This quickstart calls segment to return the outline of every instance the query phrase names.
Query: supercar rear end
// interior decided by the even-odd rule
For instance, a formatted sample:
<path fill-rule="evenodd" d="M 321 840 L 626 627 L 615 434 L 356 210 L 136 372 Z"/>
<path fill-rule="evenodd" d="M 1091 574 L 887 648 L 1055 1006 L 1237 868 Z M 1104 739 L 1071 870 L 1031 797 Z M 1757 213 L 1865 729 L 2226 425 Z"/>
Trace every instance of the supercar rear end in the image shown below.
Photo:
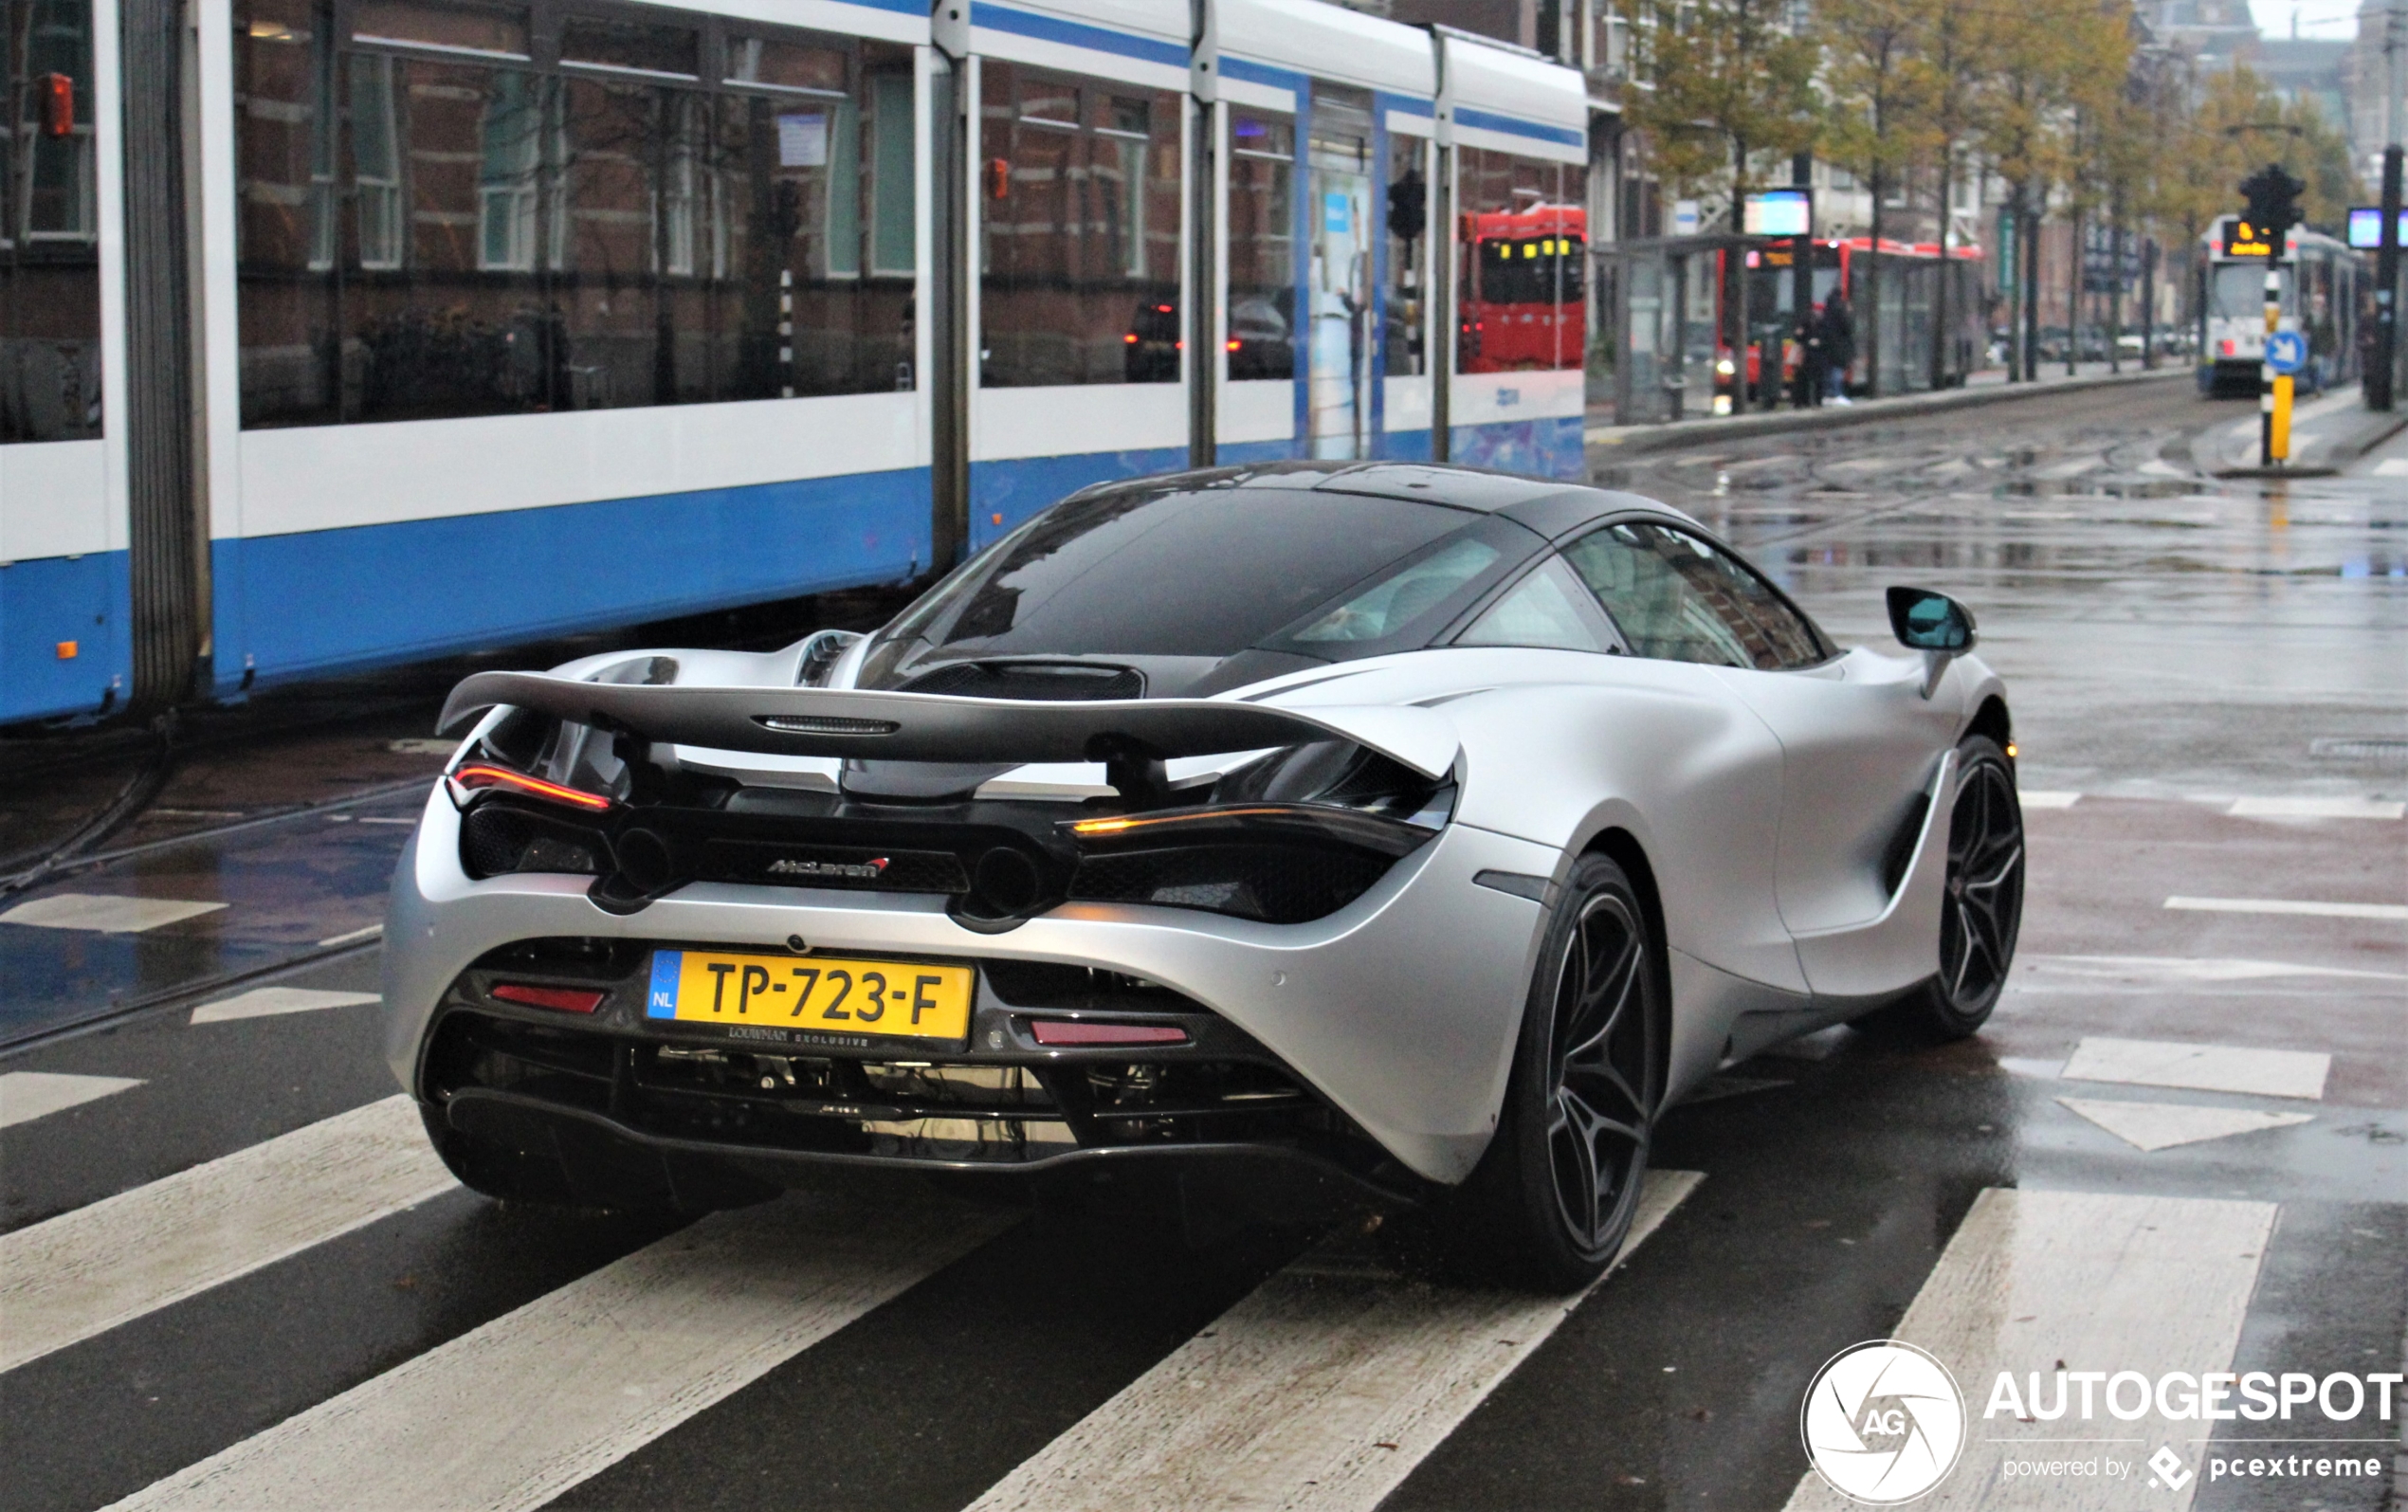
<path fill-rule="evenodd" d="M 1310 925 L 1341 915 L 1441 836 L 1454 810 L 1452 773 L 1432 776 L 1364 744 L 1328 735 L 1215 761 L 1169 762 L 1122 740 L 1083 785 L 1018 783 L 998 764 L 836 759 L 830 774 L 746 770 L 740 753 L 680 759 L 683 748 L 524 707 L 490 715 L 452 763 L 438 797 L 450 821 L 424 828 L 416 865 L 456 869 L 462 910 L 503 885 L 516 911 L 537 888 L 547 932 L 491 944 L 450 974 L 415 1033 L 410 1083 L 456 1166 L 508 1160 L 488 1184 L 601 1204 L 629 1190 L 666 1192 L 689 1207 L 728 1199 L 730 1182 L 791 1182 L 803 1166 L 865 1164 L 1035 1174 L 1087 1159 L 1268 1157 L 1313 1193 L 1330 1185 L 1409 1193 L 1419 1179 L 1281 1055 L 1211 1006 L 1131 970 L 1016 957 L 990 946 L 1040 918 L 1233 920 L 1259 926 Z M 830 903 L 949 919 L 953 945 L 909 953 L 824 920 Z M 782 910 L 794 928 L 766 949 L 756 933 L 692 927 L 698 897 Z M 840 740 L 871 717 L 796 711 L 761 718 L 766 733 Z M 396 884 L 396 918 L 430 913 L 426 901 Z M 1297 1189 L 1258 1173 L 1267 1193 Z M 943 999 L 958 977 L 960 1012 Z"/>
<path fill-rule="evenodd" d="M 1271 750 L 1230 770 L 1175 786 L 1159 760 L 1104 763 L 1110 795 L 1068 803 L 986 795 L 988 781 L 966 781 L 945 792 L 940 765 L 899 762 L 940 774 L 899 795 L 892 772 L 848 760 L 831 788 L 770 786 L 618 750 L 591 727 L 514 710 L 484 727 L 454 762 L 445 788 L 461 814 L 459 864 L 470 879 L 533 872 L 593 878 L 587 896 L 603 911 L 627 916 L 693 882 L 821 887 L 942 898 L 946 911 L 973 930 L 998 931 L 1070 902 L 1146 903 L 1281 923 L 1307 922 L 1343 908 L 1446 825 L 1454 806 L 1452 776 L 1431 778 L 1375 750 L 1328 738 Z"/>

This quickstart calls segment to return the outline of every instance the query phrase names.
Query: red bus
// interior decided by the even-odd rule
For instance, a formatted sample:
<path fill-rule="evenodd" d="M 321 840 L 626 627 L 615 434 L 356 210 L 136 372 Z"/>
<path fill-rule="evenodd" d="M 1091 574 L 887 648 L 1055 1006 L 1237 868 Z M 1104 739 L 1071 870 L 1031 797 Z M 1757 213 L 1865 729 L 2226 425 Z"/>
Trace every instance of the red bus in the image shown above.
<path fill-rule="evenodd" d="M 1465 214 L 1458 239 L 1463 257 L 1458 370 L 1469 373 L 1579 367 L 1585 355 L 1585 210 L 1577 207 L 1539 204 L 1521 211 Z"/>

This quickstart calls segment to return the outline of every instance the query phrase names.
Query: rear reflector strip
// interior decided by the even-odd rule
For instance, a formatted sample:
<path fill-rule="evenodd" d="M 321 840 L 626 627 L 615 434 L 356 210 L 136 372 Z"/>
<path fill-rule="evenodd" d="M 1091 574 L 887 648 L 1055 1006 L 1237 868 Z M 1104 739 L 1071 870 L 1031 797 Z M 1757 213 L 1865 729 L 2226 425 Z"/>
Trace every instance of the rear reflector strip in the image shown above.
<path fill-rule="evenodd" d="M 1038 1044 L 1049 1046 L 1103 1046 L 1184 1044 L 1190 1039 L 1184 1029 L 1174 1026 L 1156 1026 L 1040 1019 L 1030 1020 L 1031 1032 Z"/>
<path fill-rule="evenodd" d="M 521 1005 L 578 1013 L 592 1013 L 600 1006 L 606 994 L 603 991 L 510 983 L 503 983 L 490 988 L 490 996 L 500 1000 Z"/>

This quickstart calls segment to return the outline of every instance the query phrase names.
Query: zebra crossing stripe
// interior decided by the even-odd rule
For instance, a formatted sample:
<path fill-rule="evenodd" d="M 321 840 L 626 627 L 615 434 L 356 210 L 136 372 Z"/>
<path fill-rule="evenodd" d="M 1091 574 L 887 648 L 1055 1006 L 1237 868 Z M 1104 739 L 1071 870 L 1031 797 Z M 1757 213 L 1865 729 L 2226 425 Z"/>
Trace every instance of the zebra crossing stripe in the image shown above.
<path fill-rule="evenodd" d="M 118 1511 L 217 1508 L 246 1512 L 535 1508 L 711 1406 L 999 1233 L 1013 1216 L 949 1201 L 890 1199 L 868 1208 L 798 1193 L 757 1208 L 712 1215 L 115 1503 Z"/>
<path fill-rule="evenodd" d="M 432 1152 L 411 1101 L 398 1094 L 0 1237 L 0 1371 L 9 1370 L 451 1190 L 456 1183 Z"/>
<path fill-rule="evenodd" d="M 1891 1336 L 1928 1351 L 1950 1370 L 1966 1402 L 1967 1422 L 1961 1459 L 1916 1511 L 2049 1512 L 2069 1506 L 2143 1505 L 2185 1512 L 2200 1481 L 2193 1474 L 2179 1487 L 2143 1491 L 2145 1465 L 2111 1497 L 2098 1484 L 2002 1476 L 2004 1460 L 2095 1459 L 2104 1451 L 2136 1466 L 2159 1447 L 2197 1440 L 2200 1425 L 2156 1416 L 2025 1422 L 1984 1412 L 1998 1373 L 2011 1373 L 2018 1391 L 2034 1372 L 2045 1381 L 2058 1370 L 2138 1372 L 2151 1381 L 2169 1372 L 2211 1372 L 2230 1369 L 2278 1209 L 2265 1202 L 1991 1189 L 1981 1193 Z M 1809 1469 L 1787 1503 L 1787 1512 L 1852 1512 L 1855 1506 Z M 2069 1446 L 2069 1435 L 2099 1442 Z"/>
<path fill-rule="evenodd" d="M 1585 1300 L 1438 1288 L 1335 1263 L 1326 1246 L 1276 1274 L 1207 1328 L 986 1492 L 969 1512 L 1123 1512 L 1129 1508 L 1292 1509 L 1323 1512 L 1374 1508 Z M 1705 1178 L 1694 1172 L 1651 1172 L 1619 1265 Z"/>

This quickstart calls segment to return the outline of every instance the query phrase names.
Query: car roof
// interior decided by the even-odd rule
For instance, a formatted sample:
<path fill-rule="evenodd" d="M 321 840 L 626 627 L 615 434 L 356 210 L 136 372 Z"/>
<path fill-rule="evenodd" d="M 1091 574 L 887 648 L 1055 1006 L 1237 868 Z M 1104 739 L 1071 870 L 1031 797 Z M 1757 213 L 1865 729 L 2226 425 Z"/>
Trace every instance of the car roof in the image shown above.
<path fill-rule="evenodd" d="M 1102 484 L 1082 493 L 1135 488 L 1164 492 L 1226 487 L 1289 489 L 1382 498 L 1505 517 L 1553 540 L 1608 516 L 1640 510 L 1687 521 L 1690 517 L 1657 501 L 1633 493 L 1451 464 L 1300 460 L 1189 470 Z"/>

